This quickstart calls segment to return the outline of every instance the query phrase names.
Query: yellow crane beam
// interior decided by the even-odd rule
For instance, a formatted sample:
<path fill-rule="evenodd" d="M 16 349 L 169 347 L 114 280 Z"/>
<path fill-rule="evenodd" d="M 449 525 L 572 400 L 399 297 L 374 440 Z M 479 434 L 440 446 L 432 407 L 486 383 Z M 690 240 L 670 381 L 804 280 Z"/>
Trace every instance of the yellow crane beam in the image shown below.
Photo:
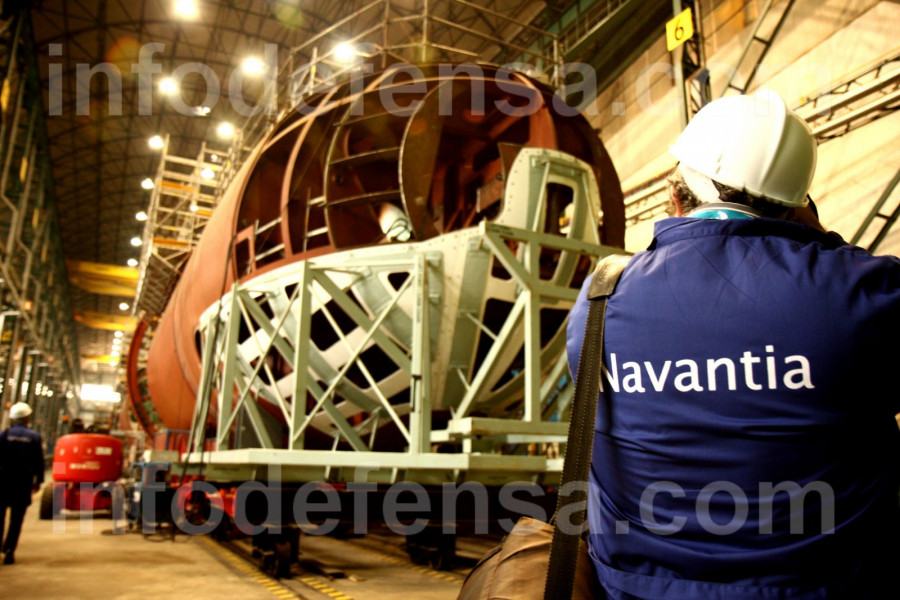
<path fill-rule="evenodd" d="M 138 268 L 124 267 L 116 265 L 84 261 L 66 260 L 70 283 L 91 293 L 127 297 L 134 297 L 139 276 Z"/>
<path fill-rule="evenodd" d="M 75 320 L 88 327 L 107 330 L 129 332 L 134 331 L 137 321 L 135 317 L 123 315 L 115 315 L 90 311 L 83 311 L 74 315 Z"/>
<path fill-rule="evenodd" d="M 115 356 L 107 354 L 105 355 L 81 355 L 81 360 L 87 361 L 107 364 L 111 364 L 120 362 L 121 358 L 120 356 Z"/>

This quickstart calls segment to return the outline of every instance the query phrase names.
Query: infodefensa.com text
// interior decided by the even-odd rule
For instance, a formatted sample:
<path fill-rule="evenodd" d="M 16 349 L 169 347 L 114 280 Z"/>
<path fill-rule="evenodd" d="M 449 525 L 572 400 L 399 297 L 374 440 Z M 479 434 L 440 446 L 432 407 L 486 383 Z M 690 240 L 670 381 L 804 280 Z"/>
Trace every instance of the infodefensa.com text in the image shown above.
<path fill-rule="evenodd" d="M 384 489 L 364 478 L 339 486 L 325 482 L 307 482 L 297 487 L 283 486 L 278 480 L 243 482 L 230 491 L 234 526 L 243 534 L 252 535 L 293 523 L 313 535 L 331 534 L 340 526 L 358 535 L 368 533 L 373 516 L 369 501 L 376 492 L 380 495 L 380 521 L 398 535 L 415 535 L 431 525 L 450 535 L 457 530 L 460 503 L 473 508 L 471 515 L 475 534 L 488 533 L 492 494 L 504 515 L 523 515 L 547 522 L 553 501 L 544 487 L 524 482 L 512 483 L 490 489 L 480 482 L 446 483 L 430 492 L 439 494 L 439 506 L 433 503 L 429 490 L 417 482 L 398 482 Z M 805 534 L 810 521 L 816 521 L 816 533 L 831 534 L 835 526 L 835 495 L 830 484 L 817 480 L 804 485 L 794 482 L 763 482 L 751 493 L 731 481 L 712 481 L 690 497 L 680 485 L 671 481 L 657 481 L 646 486 L 638 502 L 639 516 L 634 522 L 616 521 L 614 531 L 592 531 L 592 533 L 623 535 L 635 525 L 657 535 L 676 535 L 688 526 L 719 536 L 734 534 L 750 524 L 761 534 Z M 218 488 L 206 481 L 196 480 L 182 484 L 173 494 L 165 482 L 148 483 L 132 501 L 140 501 L 142 530 L 149 533 L 155 530 L 159 514 L 171 515 L 171 522 L 185 534 L 209 534 L 222 525 L 226 515 L 220 504 Z M 560 496 L 579 495 L 555 516 L 558 525 L 566 533 L 581 533 L 586 525 L 573 522 L 573 514 L 585 507 L 589 483 L 576 481 L 560 488 Z M 120 483 L 92 484 L 80 484 L 79 496 L 86 497 L 100 489 L 111 494 L 115 503 L 124 501 L 125 489 Z M 212 509 L 200 518 L 186 515 L 189 499 L 203 493 L 211 500 Z M 670 506 L 676 501 L 682 512 L 663 519 L 658 508 L 661 503 Z M 495 517 L 497 525 L 508 534 L 516 523 L 512 517 Z M 53 513 L 60 514 L 63 507 L 57 504 Z M 804 518 L 807 510 L 814 515 L 815 519 Z M 790 515 L 776 521 L 775 515 Z M 260 505 L 265 516 L 260 518 Z"/>
<path fill-rule="evenodd" d="M 216 71 L 203 62 L 185 62 L 164 75 L 161 56 L 167 46 L 159 41 L 140 45 L 136 61 L 123 70 L 118 63 L 76 63 L 73 78 L 64 77 L 62 44 L 48 44 L 48 112 L 51 117 L 65 114 L 64 90 L 74 91 L 74 110 L 76 115 L 89 115 L 96 107 L 97 96 L 92 90 L 92 78 L 105 76 L 108 93 L 105 104 L 109 115 L 123 115 L 123 83 L 126 78 L 136 77 L 137 115 L 153 115 L 155 89 L 164 76 L 171 79 L 176 90 L 157 102 L 167 102 L 176 113 L 188 116 L 206 116 L 224 97 L 238 115 L 249 117 L 264 113 L 274 117 L 283 106 L 278 96 L 279 48 L 277 44 L 265 44 L 263 62 L 265 66 L 261 75 L 248 74 L 240 68 L 232 69 L 224 85 Z M 478 64 L 468 62 L 437 64 L 439 78 L 463 76 L 473 82 L 469 112 L 476 115 L 493 109 L 518 116 L 531 114 L 543 106 L 532 89 L 522 84 L 515 73 L 531 73 L 534 68 L 525 63 L 514 62 L 503 65 L 489 74 Z M 573 62 L 557 66 L 558 85 L 550 101 L 554 110 L 563 115 L 583 114 L 594 115 L 601 114 L 597 95 L 598 79 L 595 69 L 587 63 Z M 405 115 L 417 109 L 422 100 L 408 98 L 426 91 L 425 75 L 418 65 L 400 62 L 392 65 L 385 71 L 376 89 L 382 109 L 388 113 Z M 302 102 L 304 82 L 313 79 L 320 81 L 337 81 L 339 72 L 349 80 L 352 95 L 362 92 L 375 68 L 369 63 L 360 63 L 343 72 L 333 70 L 326 62 L 299 64 L 289 76 L 290 105 L 295 111 L 306 112 L 315 109 Z M 673 83 L 677 80 L 673 62 L 649 63 L 634 79 L 634 97 L 638 109 L 656 116 L 680 115 L 680 99 L 660 94 L 658 81 L 662 76 Z M 785 91 L 788 97 L 808 96 L 826 88 L 833 78 L 827 64 L 804 64 L 804 71 L 785 84 L 798 89 Z M 196 106 L 185 102 L 180 84 L 189 78 L 195 79 L 191 89 L 205 89 L 205 96 Z M 250 103 L 245 97 L 244 86 L 248 78 L 262 76 L 262 92 Z M 499 100 L 486 101 L 484 81 L 489 81 L 518 101 Z M 439 89 L 441 115 L 446 116 L 453 108 L 451 89 Z M 707 70 L 724 80 L 735 68 L 731 65 L 710 63 Z M 761 64 L 758 81 L 777 74 L 788 65 Z M 613 116 L 625 114 L 625 102 L 615 99 L 609 103 Z M 620 98 L 631 97 L 631 92 L 621 91 Z M 350 109 L 363 110 L 361 104 Z"/>

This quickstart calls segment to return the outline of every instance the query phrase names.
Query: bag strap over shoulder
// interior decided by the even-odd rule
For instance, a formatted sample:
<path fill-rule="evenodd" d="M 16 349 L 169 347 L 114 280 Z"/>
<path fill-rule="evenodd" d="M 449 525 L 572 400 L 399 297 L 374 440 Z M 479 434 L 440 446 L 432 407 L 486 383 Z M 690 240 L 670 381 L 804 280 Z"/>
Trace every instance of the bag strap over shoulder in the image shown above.
<path fill-rule="evenodd" d="M 575 390 L 570 419 L 565 457 L 556 510 L 556 514 L 566 514 L 565 507 L 577 503 L 581 507 L 574 511 L 566 524 L 573 530 L 565 532 L 556 521 L 550 553 L 550 560 L 544 595 L 545 600 L 570 600 L 575 576 L 581 528 L 584 524 L 587 493 L 585 486 L 577 483 L 587 482 L 592 452 L 597 401 L 599 397 L 606 304 L 630 258 L 623 255 L 609 255 L 602 259 L 593 273 L 588 292 L 589 307 L 575 384 Z"/>
<path fill-rule="evenodd" d="M 608 255 L 599 262 L 594 272 L 588 292 L 588 300 L 597 300 L 603 297 L 607 298 L 612 295 L 623 271 L 632 257 L 625 255 Z M 602 338 L 598 341 L 602 342 Z"/>

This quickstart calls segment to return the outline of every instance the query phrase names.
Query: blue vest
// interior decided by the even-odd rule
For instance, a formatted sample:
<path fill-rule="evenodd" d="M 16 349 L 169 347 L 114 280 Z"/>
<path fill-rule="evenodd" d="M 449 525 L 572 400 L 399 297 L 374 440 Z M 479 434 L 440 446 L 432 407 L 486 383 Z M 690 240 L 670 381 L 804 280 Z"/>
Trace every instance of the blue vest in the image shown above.
<path fill-rule="evenodd" d="M 22 425 L 13 425 L 9 429 L 0 431 L 0 506 L 26 506 L 31 503 L 32 485 L 36 483 L 42 483 L 44 479 L 44 461 L 41 435 L 35 431 Z"/>
<path fill-rule="evenodd" d="M 737 600 L 839 598 L 879 598 L 895 587 L 893 571 L 900 565 L 898 490 L 900 486 L 900 431 L 893 415 L 900 412 L 896 349 L 900 334 L 900 260 L 876 256 L 802 225 L 770 219 L 720 220 L 673 218 L 658 222 L 650 249 L 634 255 L 607 307 L 603 387 L 598 409 L 588 505 L 591 556 L 610 599 Z M 570 315 L 567 351 L 570 365 L 578 364 L 587 310 L 584 288 Z"/>

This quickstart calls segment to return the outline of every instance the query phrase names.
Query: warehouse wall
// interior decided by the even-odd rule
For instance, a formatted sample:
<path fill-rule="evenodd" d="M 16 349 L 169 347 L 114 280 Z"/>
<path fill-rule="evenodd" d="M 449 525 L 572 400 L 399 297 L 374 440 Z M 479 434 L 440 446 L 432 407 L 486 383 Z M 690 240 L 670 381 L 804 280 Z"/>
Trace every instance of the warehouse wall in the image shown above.
<path fill-rule="evenodd" d="M 900 26 L 900 4 L 894 2 L 819 0 L 797 0 L 763 63 L 751 89 L 765 86 L 781 93 L 792 107 L 818 92 L 830 89 L 832 83 L 898 49 L 896 32 Z M 675 165 L 667 149 L 680 132 L 679 101 L 671 73 L 672 60 L 681 60 L 667 52 L 663 36 L 598 99 L 596 114 L 591 117 L 616 165 L 625 193 Z M 895 113 L 841 137 L 819 144 L 819 163 L 811 191 L 825 226 L 850 239 L 900 166 L 900 115 Z M 733 67 L 765 0 L 710 0 L 701 4 L 706 52 L 714 97 L 720 96 L 728 70 Z M 658 217 L 629 225 L 626 236 L 626 248 L 633 251 L 645 248 L 652 237 L 652 224 Z M 878 254 L 900 254 L 900 224 L 878 248 Z M 771 13 L 759 33 L 766 37 L 774 24 Z M 864 246 L 874 234 L 874 226 L 859 244 Z M 897 203 L 895 199 L 883 208 L 890 212 Z M 779 13 L 784 0 L 776 3 L 773 12 Z"/>

